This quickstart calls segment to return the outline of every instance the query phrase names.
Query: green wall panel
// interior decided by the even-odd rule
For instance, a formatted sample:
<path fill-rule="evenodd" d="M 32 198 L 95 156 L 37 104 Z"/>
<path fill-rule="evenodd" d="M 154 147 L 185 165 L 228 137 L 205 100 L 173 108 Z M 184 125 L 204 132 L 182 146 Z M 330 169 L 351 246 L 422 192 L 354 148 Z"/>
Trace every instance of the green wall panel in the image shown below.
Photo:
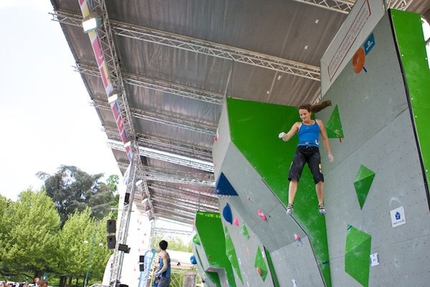
<path fill-rule="evenodd" d="M 204 250 L 211 269 L 224 269 L 230 286 L 236 286 L 234 276 L 230 262 L 226 254 L 225 238 L 220 213 L 197 211 L 195 221 L 195 225 L 201 245 Z"/>
<path fill-rule="evenodd" d="M 238 277 L 243 284 L 243 282 L 242 275 L 235 249 L 234 244 L 226 226 L 224 229 L 225 236 L 226 250 L 226 252 L 227 256 L 230 262 L 233 269 L 235 270 Z"/>
<path fill-rule="evenodd" d="M 270 273 L 272 277 L 273 285 L 275 287 L 280 287 L 279 281 L 277 277 L 276 271 L 274 266 L 273 261 L 271 257 L 270 252 L 268 252 L 264 247 L 264 251 L 266 256 L 267 262 L 269 266 Z"/>
<path fill-rule="evenodd" d="M 430 175 L 428 171 L 430 170 L 430 134 L 428 124 L 430 120 L 430 72 L 425 48 L 425 44 L 420 14 L 394 10 L 390 10 L 392 21 L 394 27 L 396 40 L 397 42 L 407 88 L 409 95 L 412 111 L 414 119 L 426 175 L 427 183 L 430 183 Z"/>
<path fill-rule="evenodd" d="M 295 107 L 227 98 L 228 115 L 232 141 L 284 205 L 288 205 L 288 171 L 295 152 L 298 140 L 297 134 L 287 143 L 277 137 L 281 131 L 288 132 L 295 121 L 300 121 L 297 108 Z M 317 260 L 327 286 L 331 286 L 331 282 L 325 218 L 318 213 L 318 202 L 315 190 L 315 185 L 309 168 L 305 167 L 300 180 L 294 203 L 294 217 L 306 231 L 314 249 Z M 322 146 L 321 150 L 322 156 L 326 156 L 325 150 Z"/>

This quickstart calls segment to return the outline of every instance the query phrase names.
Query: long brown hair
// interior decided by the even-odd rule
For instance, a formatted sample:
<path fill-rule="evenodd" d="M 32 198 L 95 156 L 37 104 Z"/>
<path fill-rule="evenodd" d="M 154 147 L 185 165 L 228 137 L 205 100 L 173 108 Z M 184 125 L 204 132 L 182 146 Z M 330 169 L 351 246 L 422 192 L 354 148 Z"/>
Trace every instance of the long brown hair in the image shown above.
<path fill-rule="evenodd" d="M 330 100 L 326 100 L 318 104 L 312 105 L 308 104 L 304 104 L 299 106 L 299 109 L 305 109 L 310 112 L 315 113 L 316 113 L 324 109 L 332 104 Z"/>

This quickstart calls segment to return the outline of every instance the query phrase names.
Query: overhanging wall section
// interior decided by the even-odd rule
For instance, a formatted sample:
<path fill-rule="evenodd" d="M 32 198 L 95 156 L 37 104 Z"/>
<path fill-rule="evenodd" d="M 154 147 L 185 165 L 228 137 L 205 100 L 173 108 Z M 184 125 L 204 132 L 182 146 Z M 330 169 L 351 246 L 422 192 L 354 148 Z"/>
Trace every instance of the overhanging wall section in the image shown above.
<path fill-rule="evenodd" d="M 291 280 L 296 280 L 297 284 L 311 283 L 315 285 L 323 285 L 324 279 L 330 287 L 330 269 L 325 229 L 325 218 L 318 213 L 318 203 L 315 191 L 315 187 L 310 172 L 306 169 L 300 182 L 299 189 L 296 199 L 296 209 L 293 217 L 285 215 L 288 198 L 288 185 L 287 174 L 297 143 L 296 138 L 287 143 L 278 138 L 280 131 L 288 131 L 294 122 L 300 120 L 297 108 L 228 98 L 220 122 L 218 129 L 220 136 L 214 144 L 213 156 L 216 163 L 217 178 L 221 172 L 226 177 L 238 195 L 224 198 L 220 203 L 229 203 L 233 210 L 260 242 L 248 244 L 254 246 L 263 246 L 271 255 L 275 272 L 286 276 L 279 280 L 280 284 L 291 284 Z M 232 237 L 238 238 L 239 243 L 234 246 L 242 246 L 247 244 L 239 234 L 235 226 L 223 220 L 223 224 L 227 226 Z M 224 130 L 229 129 L 231 142 L 221 142 Z M 304 244 L 299 250 L 295 240 L 295 233 L 303 239 Z M 239 259 L 244 260 L 240 255 L 247 256 L 237 250 Z M 250 278 L 251 274 L 245 274 L 244 278 Z M 220 204 L 220 211 L 225 207 Z"/>

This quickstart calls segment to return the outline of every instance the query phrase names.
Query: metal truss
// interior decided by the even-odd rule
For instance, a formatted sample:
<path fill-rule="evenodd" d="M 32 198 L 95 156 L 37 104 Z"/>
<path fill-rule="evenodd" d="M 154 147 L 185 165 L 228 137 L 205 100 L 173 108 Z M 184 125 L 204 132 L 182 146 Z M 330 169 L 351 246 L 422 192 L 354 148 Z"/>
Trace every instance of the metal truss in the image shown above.
<path fill-rule="evenodd" d="M 214 170 L 212 162 L 204 161 L 191 158 L 175 154 L 165 152 L 157 150 L 144 147 L 139 147 L 140 155 L 159 160 L 176 164 L 193 168 L 204 171 L 213 172 Z M 125 152 L 125 148 L 121 142 L 113 140 L 109 140 L 107 141 L 109 148 Z"/>
<path fill-rule="evenodd" d="M 191 225 L 194 223 L 195 216 L 191 216 L 175 213 L 177 212 L 167 212 L 162 208 L 154 208 L 155 212 L 157 212 L 157 218 L 163 220 L 168 220 L 181 222 Z"/>
<path fill-rule="evenodd" d="M 194 201 L 187 200 L 176 196 L 177 197 L 168 196 L 165 194 L 162 194 L 158 193 L 151 197 L 154 204 L 155 203 L 160 202 L 162 205 L 164 202 L 176 204 L 179 208 L 180 211 L 181 209 L 182 208 L 186 208 L 191 209 L 194 213 L 198 210 L 204 210 L 214 212 L 219 212 L 219 209 L 217 205 L 207 205 Z"/>
<path fill-rule="evenodd" d="M 154 112 L 135 108 L 131 108 L 131 113 L 133 117 L 153 122 L 172 126 L 173 127 L 179 128 L 199 133 L 206 134 L 211 136 L 215 136 L 216 132 L 216 127 L 194 122 L 192 121 L 170 115 L 166 115 L 159 113 Z"/>
<path fill-rule="evenodd" d="M 127 100 L 127 96 L 125 91 L 124 84 L 119 62 L 119 58 L 113 38 L 113 32 L 111 26 L 109 17 L 107 11 L 106 5 L 104 0 L 101 0 L 96 8 L 101 11 L 103 24 L 102 28 L 98 29 L 97 31 L 104 54 L 106 64 L 108 68 L 109 73 L 109 77 L 113 83 L 114 89 L 118 89 L 122 96 L 118 98 L 117 102 L 120 108 L 120 112 L 123 119 L 124 124 L 124 128 L 128 137 L 134 138 L 134 130 L 132 118 L 131 114 Z"/>
<path fill-rule="evenodd" d="M 173 183 L 181 183 L 196 186 L 207 187 L 214 188 L 215 186 L 214 178 L 213 174 L 201 173 L 192 173 L 182 172 L 178 170 L 169 169 L 163 168 L 157 168 L 145 166 L 143 172 L 147 180 L 154 180 Z"/>
<path fill-rule="evenodd" d="M 188 236 L 192 234 L 193 230 L 187 231 L 186 230 L 172 229 L 157 227 L 155 227 L 151 230 L 156 233 L 158 232 L 164 234 L 171 234 L 182 235 L 186 235 Z"/>
<path fill-rule="evenodd" d="M 206 134 L 212 136 L 216 135 L 216 127 L 198 123 L 178 117 L 175 117 L 171 115 L 165 115 L 160 113 L 152 112 L 135 108 L 131 108 L 131 116 L 141 119 L 153 122 L 172 126 L 178 128 L 185 129 L 194 132 Z M 97 108 L 106 110 L 110 110 L 108 103 L 103 101 L 97 100 L 93 100 L 93 105 Z"/>
<path fill-rule="evenodd" d="M 108 77 L 112 83 L 113 89 L 123 94 L 116 102 L 119 107 L 119 112 L 122 118 L 121 127 L 117 129 L 119 133 L 125 132 L 130 143 L 130 166 L 126 182 L 126 191 L 130 196 L 129 202 L 124 202 L 124 207 L 120 217 L 120 222 L 117 234 L 117 243 L 115 249 L 109 283 L 115 286 L 121 276 L 124 256 L 124 252 L 119 250 L 119 243 L 126 243 L 131 215 L 131 209 L 137 188 L 136 183 L 136 176 L 142 168 L 142 164 L 139 152 L 139 148 L 134 140 L 135 136 L 131 113 L 129 107 L 120 68 L 118 55 L 113 38 L 113 35 L 105 1 L 103 0 L 98 2 L 93 0 L 94 7 L 91 8 L 99 13 L 103 22 L 102 27 L 97 30 L 97 35 L 100 42 L 104 58 L 104 63 L 107 67 Z M 146 181 L 142 180 L 143 189 L 149 192 L 146 185 Z M 76 18 L 82 20 L 82 15 Z M 149 210 L 153 210 L 152 203 Z M 106 97 L 111 96 L 107 94 Z"/>
<path fill-rule="evenodd" d="M 414 0 L 386 0 L 389 8 L 393 8 L 398 10 L 402 10 L 405 11 L 413 1 Z"/>
<path fill-rule="evenodd" d="M 208 91 L 174 83 L 157 79 L 156 79 L 122 71 L 123 81 L 128 84 L 140 87 L 146 88 L 171 94 L 200 101 L 214 104 L 221 105 L 223 101 L 223 94 Z M 100 73 L 98 72 L 98 68 L 94 65 L 82 63 L 76 63 L 75 70 L 82 74 L 93 76 L 100 77 Z"/>
<path fill-rule="evenodd" d="M 178 153 L 202 160 L 208 161 L 212 161 L 212 149 L 210 148 L 194 145 L 188 144 L 181 142 L 159 137 L 152 136 L 148 134 L 137 133 L 136 136 L 138 139 L 139 145 L 150 148 L 161 149 L 169 152 Z"/>
<path fill-rule="evenodd" d="M 355 1 L 341 0 L 295 0 L 295 1 L 319 7 L 346 14 L 348 14 L 351 10 L 355 3 Z"/>
<path fill-rule="evenodd" d="M 207 147 L 189 144 L 182 142 L 166 138 L 143 133 L 136 133 L 137 142 L 138 142 L 140 146 L 149 148 L 181 155 L 190 157 L 195 158 L 206 161 L 212 161 L 212 149 Z M 120 140 L 119 136 L 114 128 L 107 126 L 105 126 L 103 131 L 107 134 L 108 138 Z"/>
<path fill-rule="evenodd" d="M 170 47 L 189 51 L 220 58 L 271 70 L 306 78 L 320 82 L 320 71 L 319 67 L 298 62 L 278 57 L 268 55 L 235 47 L 229 46 L 185 36 L 166 32 L 122 22 L 111 20 L 109 27 L 115 35 L 131 38 L 158 44 Z M 54 17 L 58 21 L 64 24 L 76 25 L 77 18 L 83 20 L 81 15 L 70 13 L 63 13 L 63 11 L 57 11 Z"/>
<path fill-rule="evenodd" d="M 295 1 L 319 7 L 346 14 L 350 12 L 356 1 L 354 0 L 295 0 Z M 400 10 L 406 10 L 413 1 L 414 0 L 386 0 L 388 7 Z"/>
<path fill-rule="evenodd" d="M 197 204 L 190 203 L 184 202 L 174 198 L 160 195 L 161 196 L 152 196 L 153 205 L 156 207 L 158 204 L 164 208 L 168 208 L 169 210 L 174 211 L 180 213 L 184 212 L 190 214 L 194 216 L 197 210 L 199 209 Z"/>
<path fill-rule="evenodd" d="M 214 188 L 215 185 L 213 177 L 213 174 L 201 173 L 195 173 L 183 172 L 176 169 L 157 168 L 145 166 L 141 174 L 146 180 L 157 181 L 169 183 L 175 183 L 189 185 L 194 186 Z M 125 164 L 118 164 L 120 168 L 125 168 Z"/>
<path fill-rule="evenodd" d="M 174 207 L 176 206 L 172 206 L 168 204 L 164 205 L 164 203 L 159 204 L 161 205 L 154 205 L 154 210 L 162 215 L 166 215 L 168 214 L 173 217 L 174 217 L 179 221 L 183 221 L 184 219 L 188 219 L 192 221 L 194 220 L 196 212 L 191 212 L 183 210 L 179 210 Z"/>
<path fill-rule="evenodd" d="M 211 206 L 218 203 L 218 196 L 212 193 L 200 191 L 182 187 L 172 187 L 162 183 L 150 183 L 150 186 L 151 190 L 165 192 L 172 193 L 178 196 L 179 197 L 189 197 L 196 198 L 201 202 L 202 202 Z"/>

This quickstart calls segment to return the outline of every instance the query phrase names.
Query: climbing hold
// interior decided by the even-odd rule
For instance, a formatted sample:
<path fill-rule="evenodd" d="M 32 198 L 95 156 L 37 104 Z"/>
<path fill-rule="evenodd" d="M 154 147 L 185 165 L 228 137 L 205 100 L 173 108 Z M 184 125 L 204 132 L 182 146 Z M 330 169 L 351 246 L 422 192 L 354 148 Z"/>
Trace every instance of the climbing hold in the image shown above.
<path fill-rule="evenodd" d="M 249 234 L 246 226 L 245 223 L 243 223 L 241 231 L 242 235 L 243 235 L 249 239 L 250 237 L 250 235 Z"/>
<path fill-rule="evenodd" d="M 295 241 L 299 242 L 302 247 L 303 245 L 303 243 L 300 236 L 296 234 L 294 234 L 294 237 Z"/>
<path fill-rule="evenodd" d="M 235 218 L 233 222 L 234 225 L 239 226 L 239 223 L 237 218 Z"/>
<path fill-rule="evenodd" d="M 365 60 L 365 53 L 363 48 L 359 48 L 354 55 L 352 61 L 352 65 L 355 73 L 360 73 L 364 66 Z"/>
<path fill-rule="evenodd" d="M 258 210 L 258 216 L 263 220 L 267 220 L 267 218 L 265 214 L 260 210 Z"/>
<path fill-rule="evenodd" d="M 200 245 L 200 240 L 198 236 L 197 235 L 196 233 L 193 238 L 193 242 L 198 245 Z"/>
<path fill-rule="evenodd" d="M 223 210 L 223 216 L 225 220 L 231 224 L 232 224 L 233 219 L 231 209 L 229 204 L 227 203 Z"/>

